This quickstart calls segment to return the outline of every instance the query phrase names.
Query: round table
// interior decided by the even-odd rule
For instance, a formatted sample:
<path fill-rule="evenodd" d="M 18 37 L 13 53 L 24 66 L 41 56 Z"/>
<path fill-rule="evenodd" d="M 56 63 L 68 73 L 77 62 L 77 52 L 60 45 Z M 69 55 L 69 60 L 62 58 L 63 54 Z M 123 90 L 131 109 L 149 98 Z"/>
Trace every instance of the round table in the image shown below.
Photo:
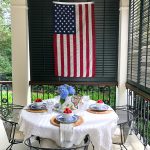
<path fill-rule="evenodd" d="M 75 110 L 74 114 L 75 113 L 83 118 L 84 122 L 80 125 L 73 128 L 72 142 L 72 146 L 73 144 L 78 145 L 82 141 L 85 136 L 85 135 L 89 134 L 90 136 L 91 141 L 94 146 L 95 150 L 111 150 L 112 142 L 112 136 L 116 128 L 117 124 L 118 117 L 116 113 L 109 106 L 110 112 L 111 113 L 105 114 L 95 114 L 85 111 L 87 110 L 83 111 Z M 59 127 L 52 125 L 50 122 L 51 117 L 57 116 L 58 114 L 57 112 L 53 112 L 50 114 L 46 112 L 44 113 L 35 113 L 29 112 L 24 109 L 21 113 L 20 115 L 19 126 L 20 124 L 20 129 L 24 134 L 26 139 L 32 135 L 35 135 L 40 137 L 43 138 L 53 139 L 58 145 L 62 145 L 60 143 L 59 131 L 60 133 Z M 90 104 L 95 102 L 94 101 L 90 101 Z"/>

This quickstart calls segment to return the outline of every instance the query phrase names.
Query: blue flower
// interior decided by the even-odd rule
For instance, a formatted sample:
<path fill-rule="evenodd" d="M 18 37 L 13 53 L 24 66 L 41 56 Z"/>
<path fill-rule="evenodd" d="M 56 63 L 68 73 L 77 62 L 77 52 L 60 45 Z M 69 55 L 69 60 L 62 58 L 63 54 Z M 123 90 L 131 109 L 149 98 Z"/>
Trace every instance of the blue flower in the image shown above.
<path fill-rule="evenodd" d="M 66 88 L 62 88 L 60 91 L 60 95 L 61 99 L 65 99 L 68 95 L 69 93 L 67 89 Z"/>
<path fill-rule="evenodd" d="M 62 85 L 67 88 L 68 88 L 69 85 L 67 84 Z"/>
<path fill-rule="evenodd" d="M 68 86 L 68 90 L 69 94 L 75 95 L 73 94 L 75 94 L 75 90 L 74 87 L 70 86 Z"/>
<path fill-rule="evenodd" d="M 66 86 L 62 85 L 58 87 L 58 93 L 60 94 L 63 89 L 67 89 Z"/>
<path fill-rule="evenodd" d="M 58 90 L 59 95 L 60 93 L 60 98 L 63 99 L 65 99 L 70 93 L 70 95 L 74 95 L 75 94 L 75 90 L 74 87 L 70 86 L 66 84 L 59 86 L 57 92 Z"/>

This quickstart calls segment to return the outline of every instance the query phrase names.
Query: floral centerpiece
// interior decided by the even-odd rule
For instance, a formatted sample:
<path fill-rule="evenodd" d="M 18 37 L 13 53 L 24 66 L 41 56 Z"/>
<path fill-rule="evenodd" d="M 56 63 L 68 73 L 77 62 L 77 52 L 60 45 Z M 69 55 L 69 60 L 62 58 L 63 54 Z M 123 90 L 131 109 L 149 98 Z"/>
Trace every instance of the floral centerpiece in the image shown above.
<path fill-rule="evenodd" d="M 63 85 L 59 86 L 58 87 L 57 91 L 60 95 L 60 102 L 63 103 L 64 103 L 66 98 L 69 96 L 71 96 L 75 94 L 75 90 L 73 86 L 70 86 L 66 84 Z"/>

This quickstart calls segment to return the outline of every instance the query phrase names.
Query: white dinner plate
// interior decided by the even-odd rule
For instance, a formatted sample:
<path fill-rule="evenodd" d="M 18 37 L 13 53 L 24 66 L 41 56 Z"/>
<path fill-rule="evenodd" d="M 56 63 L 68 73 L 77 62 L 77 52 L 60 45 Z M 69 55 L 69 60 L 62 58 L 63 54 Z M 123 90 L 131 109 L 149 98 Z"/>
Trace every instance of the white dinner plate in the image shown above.
<path fill-rule="evenodd" d="M 46 110 L 47 108 L 45 104 L 40 105 L 42 106 L 37 106 L 32 103 L 32 104 L 29 105 L 29 109 L 34 110 Z"/>
<path fill-rule="evenodd" d="M 79 118 L 80 117 L 76 115 L 70 116 L 72 117 L 65 119 L 67 118 L 64 118 L 63 114 L 58 115 L 56 116 L 56 120 L 60 122 L 60 123 L 64 123 L 68 124 L 76 122 Z"/>
<path fill-rule="evenodd" d="M 103 105 L 99 107 L 95 104 L 92 104 L 88 107 L 92 110 L 99 111 L 105 111 L 109 109 L 109 106 L 105 104 L 103 104 Z"/>

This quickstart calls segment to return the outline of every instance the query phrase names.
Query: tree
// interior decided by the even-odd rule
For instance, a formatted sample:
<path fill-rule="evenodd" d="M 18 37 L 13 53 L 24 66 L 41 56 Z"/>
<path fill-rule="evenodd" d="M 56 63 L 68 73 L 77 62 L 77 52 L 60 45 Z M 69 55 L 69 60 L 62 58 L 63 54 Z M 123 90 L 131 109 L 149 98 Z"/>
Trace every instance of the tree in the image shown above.
<path fill-rule="evenodd" d="M 7 80 L 11 80 L 11 69 L 12 71 L 11 63 L 11 29 L 10 12 L 10 0 L 0 0 L 0 80 L 2 80 L 1 76 L 3 76 L 3 81 L 4 79 Z"/>

